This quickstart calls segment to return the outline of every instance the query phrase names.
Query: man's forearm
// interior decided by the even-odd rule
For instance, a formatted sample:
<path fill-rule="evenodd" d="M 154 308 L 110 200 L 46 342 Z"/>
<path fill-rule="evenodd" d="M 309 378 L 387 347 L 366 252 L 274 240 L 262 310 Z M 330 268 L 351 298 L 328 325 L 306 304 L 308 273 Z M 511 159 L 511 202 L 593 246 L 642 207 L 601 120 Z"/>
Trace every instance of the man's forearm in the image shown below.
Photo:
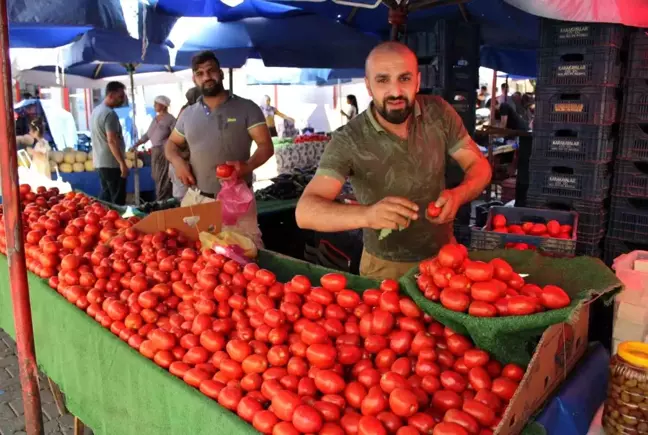
<path fill-rule="evenodd" d="M 124 156 L 121 149 L 117 143 L 117 141 L 112 140 L 108 140 L 108 145 L 111 152 L 119 164 L 124 164 L 125 162 Z"/>
<path fill-rule="evenodd" d="M 462 204 L 467 203 L 479 197 L 491 179 L 492 171 L 489 163 L 487 159 L 483 158 L 476 162 L 467 170 L 466 170 L 463 182 L 453 190 L 458 193 Z"/>
<path fill-rule="evenodd" d="M 165 143 L 164 148 L 165 157 L 172 165 L 176 166 L 179 162 L 179 161 L 183 160 L 178 150 L 178 146 L 174 143 L 169 140 Z"/>
<path fill-rule="evenodd" d="M 305 195 L 299 200 L 296 211 L 296 220 L 299 227 L 303 229 L 309 229 L 324 232 L 334 232 L 354 230 L 367 227 L 365 214 L 367 207 L 360 205 L 352 205 L 342 204 L 313 195 Z"/>
<path fill-rule="evenodd" d="M 274 155 L 274 147 L 264 147 L 262 148 L 258 148 L 246 163 L 249 168 L 252 171 L 263 165 L 265 163 Z"/>

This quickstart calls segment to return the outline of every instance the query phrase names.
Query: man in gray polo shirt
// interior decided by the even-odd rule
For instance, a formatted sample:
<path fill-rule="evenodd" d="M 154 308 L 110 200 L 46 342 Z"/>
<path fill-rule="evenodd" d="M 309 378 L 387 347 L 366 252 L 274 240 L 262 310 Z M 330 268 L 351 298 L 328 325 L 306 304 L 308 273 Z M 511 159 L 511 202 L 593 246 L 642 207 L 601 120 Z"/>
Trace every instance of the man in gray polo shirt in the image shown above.
<path fill-rule="evenodd" d="M 213 52 L 207 51 L 197 54 L 192 60 L 193 80 L 202 93 L 197 102 L 185 108 L 180 115 L 175 127 L 165 146 L 165 151 L 167 158 L 174 168 L 176 176 L 187 186 L 196 186 L 204 196 L 213 197 L 220 191 L 220 183 L 216 175 L 216 166 L 225 163 L 235 166 L 238 177 L 244 179 L 251 185 L 253 171 L 267 161 L 274 153 L 273 144 L 262 111 L 254 102 L 230 94 L 223 87 L 223 73 L 218 60 Z M 187 147 L 190 151 L 189 163 L 182 158 L 180 151 Z M 251 155 L 252 140 L 257 143 L 257 150 Z"/>
<path fill-rule="evenodd" d="M 91 117 L 91 134 L 94 166 L 99 175 L 101 186 L 101 192 L 98 199 L 119 205 L 124 205 L 126 200 L 126 179 L 128 175 L 128 168 L 124 157 L 125 145 L 121 125 L 114 108 L 123 106 L 127 100 L 124 84 L 118 82 L 107 83 L 104 101 L 93 110 Z"/>

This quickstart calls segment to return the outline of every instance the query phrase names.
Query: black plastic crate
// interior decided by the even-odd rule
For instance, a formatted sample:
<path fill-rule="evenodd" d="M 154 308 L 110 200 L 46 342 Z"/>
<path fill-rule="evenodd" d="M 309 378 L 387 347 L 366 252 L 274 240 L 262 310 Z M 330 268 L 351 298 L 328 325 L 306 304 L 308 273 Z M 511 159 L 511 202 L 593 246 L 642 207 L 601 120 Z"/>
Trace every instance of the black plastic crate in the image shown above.
<path fill-rule="evenodd" d="M 609 199 L 597 201 L 585 201 L 549 195 L 528 195 L 526 203 L 528 207 L 577 212 L 579 216 L 579 228 L 586 230 L 595 231 L 596 228 L 604 228 L 608 219 Z"/>
<path fill-rule="evenodd" d="M 603 238 L 590 242 L 577 241 L 576 250 L 576 256 L 588 256 L 596 258 L 601 258 L 603 253 Z"/>
<path fill-rule="evenodd" d="M 626 84 L 624 88 L 624 99 L 622 107 L 621 121 L 625 123 L 648 123 L 648 78 L 630 78 L 626 80 Z"/>
<path fill-rule="evenodd" d="M 557 159 L 537 159 L 531 158 L 529 168 L 530 180 L 527 196 L 542 195 L 554 195 L 569 198 L 592 201 L 602 200 L 608 196 L 611 178 L 611 163 L 590 163 L 574 162 Z"/>
<path fill-rule="evenodd" d="M 539 87 L 536 98 L 536 109 L 535 116 L 536 122 L 547 123 L 566 123 L 600 125 L 613 125 L 617 118 L 617 107 L 620 96 L 619 90 L 614 87 Z"/>
<path fill-rule="evenodd" d="M 610 222 L 608 230 L 608 236 L 622 240 L 635 241 L 644 240 L 648 242 L 648 198 L 638 198 L 618 197 L 614 196 L 612 200 L 610 214 Z"/>
<path fill-rule="evenodd" d="M 628 66 L 626 76 L 634 78 L 648 78 L 648 28 L 637 28 L 631 33 L 630 38 Z"/>
<path fill-rule="evenodd" d="M 601 126 L 581 124 L 559 124 L 539 123 L 533 131 L 532 157 L 542 159 L 564 159 L 572 161 L 606 163 L 613 159 L 614 146 L 617 136 L 617 126 Z"/>
<path fill-rule="evenodd" d="M 470 246 L 471 236 L 471 229 L 469 225 L 455 224 L 453 230 L 455 238 L 457 242 L 466 246 Z"/>
<path fill-rule="evenodd" d="M 576 233 L 579 226 L 578 213 L 541 209 L 505 207 L 490 207 L 487 223 L 483 229 L 476 227 L 472 227 L 470 245 L 471 249 L 488 250 L 501 249 L 512 243 L 524 243 L 537 248 L 539 252 L 559 256 L 574 256 L 576 249 Z M 524 222 L 545 223 L 555 219 L 562 225 L 571 225 L 573 229 L 573 239 L 562 239 L 521 234 L 504 233 L 493 231 L 492 219 L 496 215 L 505 215 L 508 225 L 519 224 Z"/>
<path fill-rule="evenodd" d="M 622 160 L 617 160 L 615 164 L 614 173 L 614 181 L 612 189 L 612 195 L 627 197 L 648 198 L 648 162 L 637 162 Z"/>
<path fill-rule="evenodd" d="M 622 47 L 624 36 L 624 30 L 622 26 L 614 24 L 607 24 L 559 21 L 546 19 L 543 19 L 541 23 L 541 47 L 546 48 L 569 46 L 611 46 Z"/>
<path fill-rule="evenodd" d="M 617 158 L 634 161 L 648 161 L 648 123 L 641 124 L 639 123 L 627 123 L 621 125 L 620 132 L 620 137 Z"/>
<path fill-rule="evenodd" d="M 473 89 L 477 88 L 479 79 L 478 72 L 479 66 L 477 56 L 470 57 L 468 56 L 455 59 L 441 54 L 437 54 L 422 60 L 419 66 L 419 71 L 421 74 L 421 88 L 441 88 L 450 90 L 463 89 Z"/>
<path fill-rule="evenodd" d="M 626 254 L 636 250 L 648 251 L 648 240 L 636 241 L 626 241 L 610 237 L 606 237 L 604 243 L 604 255 L 603 253 L 604 262 L 609 266 L 611 266 L 616 258 L 624 254 Z"/>
<path fill-rule="evenodd" d="M 601 46 L 597 47 L 585 46 L 576 46 L 572 47 L 562 47 L 540 50 L 538 58 L 538 84 L 549 86 L 598 86 L 602 85 L 615 86 L 619 84 L 622 72 L 621 49 L 611 46 Z"/>

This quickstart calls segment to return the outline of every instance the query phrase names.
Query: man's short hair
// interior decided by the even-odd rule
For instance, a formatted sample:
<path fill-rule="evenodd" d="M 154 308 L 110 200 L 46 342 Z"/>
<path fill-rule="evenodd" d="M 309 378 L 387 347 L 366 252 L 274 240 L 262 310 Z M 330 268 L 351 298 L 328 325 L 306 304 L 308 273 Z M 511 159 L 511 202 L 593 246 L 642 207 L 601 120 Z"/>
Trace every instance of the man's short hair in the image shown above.
<path fill-rule="evenodd" d="M 114 92 L 118 92 L 121 90 L 125 90 L 126 86 L 122 83 L 117 81 L 110 81 L 106 86 L 105 90 L 106 94 L 112 93 Z"/>
<path fill-rule="evenodd" d="M 193 71 L 196 71 L 199 65 L 203 64 L 210 61 L 214 61 L 220 69 L 220 63 L 218 59 L 215 55 L 213 51 L 202 51 L 192 57 L 191 65 Z"/>
<path fill-rule="evenodd" d="M 481 88 L 483 90 L 487 90 L 488 89 L 486 85 L 482 85 Z"/>
<path fill-rule="evenodd" d="M 502 89 L 507 88 L 508 90 L 508 85 L 505 81 L 505 83 L 502 83 L 501 87 Z"/>

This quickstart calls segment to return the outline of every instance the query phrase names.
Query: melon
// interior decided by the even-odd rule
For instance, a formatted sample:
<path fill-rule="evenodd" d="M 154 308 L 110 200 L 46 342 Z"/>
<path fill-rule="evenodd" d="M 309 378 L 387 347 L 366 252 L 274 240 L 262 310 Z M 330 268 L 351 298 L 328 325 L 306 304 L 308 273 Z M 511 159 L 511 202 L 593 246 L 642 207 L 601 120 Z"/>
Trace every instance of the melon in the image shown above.
<path fill-rule="evenodd" d="M 143 166 L 144 165 L 142 160 L 140 159 L 138 159 L 137 162 L 137 166 L 138 168 L 142 168 Z"/>
<path fill-rule="evenodd" d="M 71 173 L 73 170 L 72 164 L 65 162 L 66 163 L 61 163 L 59 166 L 59 170 L 64 173 Z"/>
<path fill-rule="evenodd" d="M 84 163 L 77 162 L 72 165 L 74 173 L 75 172 L 85 172 L 85 167 Z"/>
<path fill-rule="evenodd" d="M 94 165 L 92 160 L 87 160 L 86 162 L 85 160 L 84 166 L 86 171 L 90 171 L 89 172 L 94 170 Z"/>
<path fill-rule="evenodd" d="M 84 163 L 87 159 L 87 153 L 86 153 L 82 151 L 77 151 L 75 154 L 75 161 L 80 163 Z"/>
<path fill-rule="evenodd" d="M 133 168 L 133 160 L 127 159 L 126 160 L 126 164 L 129 169 L 132 168 Z"/>
<path fill-rule="evenodd" d="M 64 159 L 64 153 L 60 151 L 54 151 L 50 153 L 50 159 L 56 163 L 63 163 Z"/>
<path fill-rule="evenodd" d="M 135 153 L 133 152 L 126 152 L 126 158 L 132 160 L 136 159 L 135 158 Z"/>
<path fill-rule="evenodd" d="M 66 151 L 64 154 L 63 161 L 66 163 L 72 164 L 75 163 L 76 159 L 76 156 L 74 151 L 68 152 L 70 151 Z"/>
<path fill-rule="evenodd" d="M 51 172 L 55 172 L 57 167 L 57 163 L 51 160 L 49 162 Z"/>

